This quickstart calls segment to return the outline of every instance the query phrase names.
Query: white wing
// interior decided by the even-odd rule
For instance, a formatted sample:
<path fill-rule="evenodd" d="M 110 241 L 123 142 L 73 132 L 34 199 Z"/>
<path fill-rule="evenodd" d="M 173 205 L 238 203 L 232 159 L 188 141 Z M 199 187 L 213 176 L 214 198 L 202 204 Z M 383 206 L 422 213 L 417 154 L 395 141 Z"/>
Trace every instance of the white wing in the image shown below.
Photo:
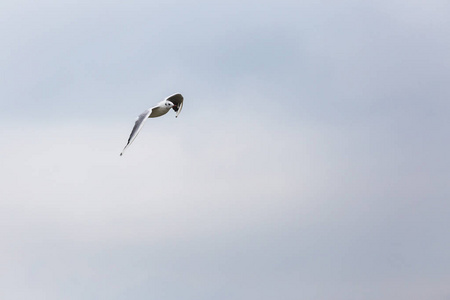
<path fill-rule="evenodd" d="M 135 124 L 130 135 L 127 143 L 120 155 L 121 157 L 125 150 L 134 140 L 135 139 L 142 128 L 146 120 L 147 120 L 153 109 L 153 108 L 147 110 L 138 116 L 135 122 Z"/>

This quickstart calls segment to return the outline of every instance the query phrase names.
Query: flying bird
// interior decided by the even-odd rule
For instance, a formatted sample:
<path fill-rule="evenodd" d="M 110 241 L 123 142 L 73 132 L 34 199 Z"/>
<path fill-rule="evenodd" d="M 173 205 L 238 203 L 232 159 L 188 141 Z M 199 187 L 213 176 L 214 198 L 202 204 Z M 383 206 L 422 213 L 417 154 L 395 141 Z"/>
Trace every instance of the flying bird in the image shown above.
<path fill-rule="evenodd" d="M 161 116 L 167 113 L 172 108 L 176 113 L 176 118 L 179 115 L 183 106 L 183 96 L 178 93 L 170 96 L 166 98 L 153 107 L 148 109 L 138 116 L 135 122 L 135 124 L 130 135 L 126 145 L 123 150 L 120 154 L 121 157 L 125 150 L 135 139 L 142 128 L 147 118 L 153 118 Z"/>

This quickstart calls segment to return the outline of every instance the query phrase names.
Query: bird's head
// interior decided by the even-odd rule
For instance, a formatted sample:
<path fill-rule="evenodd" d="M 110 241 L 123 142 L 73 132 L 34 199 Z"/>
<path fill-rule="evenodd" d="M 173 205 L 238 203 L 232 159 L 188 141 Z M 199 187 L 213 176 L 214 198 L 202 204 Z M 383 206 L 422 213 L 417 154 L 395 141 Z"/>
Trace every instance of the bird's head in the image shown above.
<path fill-rule="evenodd" d="M 174 105 L 171 101 L 166 101 L 165 103 L 165 107 L 169 109 L 175 106 Z"/>

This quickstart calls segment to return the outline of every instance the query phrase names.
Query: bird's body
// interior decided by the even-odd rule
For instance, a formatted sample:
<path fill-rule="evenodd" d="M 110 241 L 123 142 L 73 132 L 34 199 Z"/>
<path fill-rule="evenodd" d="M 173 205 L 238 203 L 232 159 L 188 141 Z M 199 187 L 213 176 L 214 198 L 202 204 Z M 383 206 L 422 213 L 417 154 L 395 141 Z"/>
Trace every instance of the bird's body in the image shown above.
<path fill-rule="evenodd" d="M 152 118 L 159 117 L 165 114 L 172 108 L 176 113 L 176 118 L 181 111 L 183 104 L 183 96 L 180 94 L 175 94 L 168 97 L 164 100 L 160 102 L 155 106 L 145 111 L 136 119 L 135 124 L 133 128 L 127 143 L 120 155 L 122 156 L 125 150 L 135 139 L 142 128 L 145 122 L 148 118 Z"/>
<path fill-rule="evenodd" d="M 151 112 L 148 118 L 153 118 L 161 116 L 165 114 L 170 111 L 170 110 L 173 106 L 173 104 L 171 105 L 170 106 L 171 102 L 165 101 L 166 100 L 162 101 L 156 106 L 151 109 Z M 169 105 L 166 105 L 167 104 Z"/>

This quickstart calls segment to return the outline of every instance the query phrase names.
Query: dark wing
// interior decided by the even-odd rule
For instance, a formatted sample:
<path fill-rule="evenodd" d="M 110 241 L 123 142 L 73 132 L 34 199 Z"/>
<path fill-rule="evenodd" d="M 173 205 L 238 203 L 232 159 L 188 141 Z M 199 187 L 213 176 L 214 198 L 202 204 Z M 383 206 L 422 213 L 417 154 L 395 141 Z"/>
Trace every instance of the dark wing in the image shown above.
<path fill-rule="evenodd" d="M 135 124 L 130 135 L 127 143 L 120 155 L 121 155 L 121 157 L 125 150 L 134 140 L 135 139 L 142 128 L 144 124 L 144 123 L 148 118 L 152 111 L 152 109 L 148 109 L 140 115 L 138 117 L 135 122 Z"/>
<path fill-rule="evenodd" d="M 174 104 L 173 109 L 176 113 L 176 117 L 178 117 L 179 113 L 180 113 L 183 106 L 183 97 L 181 94 L 177 93 L 170 96 L 165 99 L 166 100 L 170 101 Z"/>

